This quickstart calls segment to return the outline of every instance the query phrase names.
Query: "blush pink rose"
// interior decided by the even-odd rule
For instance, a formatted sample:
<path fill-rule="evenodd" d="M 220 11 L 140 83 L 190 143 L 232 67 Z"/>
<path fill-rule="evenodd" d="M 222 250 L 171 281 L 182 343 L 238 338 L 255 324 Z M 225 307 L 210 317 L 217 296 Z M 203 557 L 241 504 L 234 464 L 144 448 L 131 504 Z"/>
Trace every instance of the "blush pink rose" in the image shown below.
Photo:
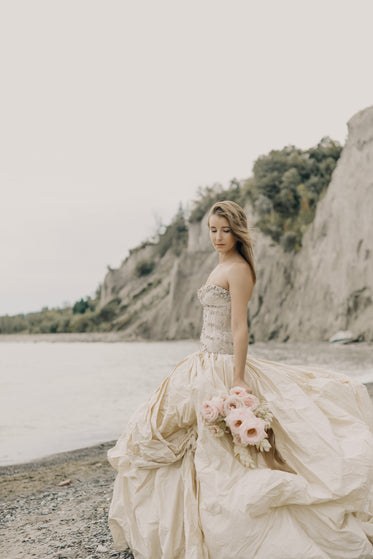
<path fill-rule="evenodd" d="M 225 416 L 229 414 L 233 409 L 237 409 L 243 407 L 244 407 L 244 405 L 242 399 L 238 396 L 234 394 L 231 394 L 223 403 L 223 413 Z"/>
<path fill-rule="evenodd" d="M 254 445 L 261 442 L 267 435 L 265 429 L 265 422 L 261 419 L 254 416 L 254 418 L 248 418 L 241 426 L 239 430 L 239 434 L 243 445 Z"/>
<path fill-rule="evenodd" d="M 236 387 L 232 387 L 229 392 L 230 394 L 234 394 L 240 397 L 242 397 L 248 394 L 248 391 L 244 388 L 240 386 L 234 386 Z"/>
<path fill-rule="evenodd" d="M 251 394 L 248 394 L 241 396 L 242 400 L 247 408 L 254 410 L 258 407 L 260 403 L 258 398 L 255 395 Z"/>
<path fill-rule="evenodd" d="M 226 424 L 229 428 L 232 434 L 239 434 L 241 426 L 248 420 L 254 420 L 256 416 L 247 408 L 241 407 L 236 409 L 232 409 L 225 419 Z"/>
<path fill-rule="evenodd" d="M 219 396 L 215 396 L 209 401 L 212 403 L 216 404 L 216 405 L 219 410 L 219 414 L 222 415 L 223 413 L 223 404 L 225 399 L 223 397 Z"/>
<path fill-rule="evenodd" d="M 219 398 L 214 398 L 208 401 L 207 400 L 202 403 L 201 409 L 201 413 L 204 420 L 208 423 L 212 423 L 216 422 L 221 414 L 222 410 L 223 403 Z"/>

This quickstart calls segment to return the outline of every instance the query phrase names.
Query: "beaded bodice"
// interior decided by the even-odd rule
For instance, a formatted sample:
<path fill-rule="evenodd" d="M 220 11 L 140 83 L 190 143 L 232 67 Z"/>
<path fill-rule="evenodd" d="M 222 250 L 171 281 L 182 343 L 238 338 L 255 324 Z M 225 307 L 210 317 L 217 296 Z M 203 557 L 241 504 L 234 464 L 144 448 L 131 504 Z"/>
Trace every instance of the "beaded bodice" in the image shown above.
<path fill-rule="evenodd" d="M 203 308 L 203 322 L 200 339 L 200 350 L 204 352 L 233 354 L 233 339 L 231 329 L 231 299 L 230 292 L 223 287 L 212 284 L 207 284 L 198 289 L 198 296 Z"/>

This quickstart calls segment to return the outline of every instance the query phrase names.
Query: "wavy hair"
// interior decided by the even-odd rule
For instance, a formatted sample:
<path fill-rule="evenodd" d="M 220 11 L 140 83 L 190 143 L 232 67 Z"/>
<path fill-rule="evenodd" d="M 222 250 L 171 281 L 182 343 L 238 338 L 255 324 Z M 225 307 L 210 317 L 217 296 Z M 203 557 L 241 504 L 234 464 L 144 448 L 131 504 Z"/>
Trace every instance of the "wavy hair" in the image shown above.
<path fill-rule="evenodd" d="M 223 200 L 225 201 L 216 202 L 210 209 L 208 216 L 208 226 L 211 215 L 217 215 L 227 219 L 233 235 L 236 239 L 237 243 L 236 244 L 237 250 L 248 263 L 250 267 L 254 286 L 256 282 L 256 276 L 252 246 L 255 241 L 248 227 L 246 214 L 242 208 L 235 202 L 228 200 Z"/>

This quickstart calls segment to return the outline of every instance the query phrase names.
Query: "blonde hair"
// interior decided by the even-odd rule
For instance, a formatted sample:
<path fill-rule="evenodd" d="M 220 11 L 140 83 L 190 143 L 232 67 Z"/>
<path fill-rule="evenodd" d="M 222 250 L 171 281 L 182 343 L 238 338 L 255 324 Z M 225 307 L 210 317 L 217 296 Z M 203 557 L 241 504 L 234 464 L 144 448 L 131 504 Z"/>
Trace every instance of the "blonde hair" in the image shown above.
<path fill-rule="evenodd" d="M 224 201 L 216 202 L 210 209 L 208 216 L 208 226 L 211 215 L 217 215 L 227 219 L 233 235 L 237 241 L 236 246 L 238 251 L 241 255 L 249 264 L 251 270 L 254 286 L 256 282 L 256 276 L 252 246 L 255 241 L 248 227 L 246 214 L 242 208 L 236 203 L 232 201 L 226 200 Z"/>

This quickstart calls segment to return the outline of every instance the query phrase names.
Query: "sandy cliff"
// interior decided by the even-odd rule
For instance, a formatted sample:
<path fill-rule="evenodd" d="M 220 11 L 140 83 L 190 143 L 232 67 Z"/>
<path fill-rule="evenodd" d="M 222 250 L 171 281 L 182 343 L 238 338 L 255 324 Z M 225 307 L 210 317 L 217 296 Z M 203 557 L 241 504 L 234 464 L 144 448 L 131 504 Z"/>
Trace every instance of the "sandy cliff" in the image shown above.
<path fill-rule="evenodd" d="M 248 318 L 250 329 L 256 340 L 326 340 L 337 330 L 350 329 L 355 336 L 362 335 L 367 341 L 373 339 L 373 107 L 369 107 L 353 116 L 348 123 L 348 137 L 325 197 L 319 202 L 314 220 L 304 235 L 302 249 L 297 253 L 286 252 L 268 237 L 259 232 L 254 249 L 258 279 L 254 295 L 249 305 Z M 157 254 L 156 246 L 150 244 L 132 253 L 117 270 L 109 271 L 104 280 L 101 299 L 101 306 L 118 296 L 121 302 L 121 314 L 115 324 L 115 328 L 124 330 L 129 336 L 139 336 L 151 339 L 174 339 L 198 337 L 201 325 L 201 309 L 195 292 L 205 281 L 218 259 L 209 242 L 206 215 L 201 222 L 189 224 L 188 247 L 177 257 L 169 251 L 161 258 Z M 153 272 L 140 277 L 136 275 L 136 263 L 146 260 L 155 262 Z M 245 208 L 250 223 L 254 225 L 257 218 L 250 205 Z"/>
<path fill-rule="evenodd" d="M 336 330 L 349 329 L 356 335 L 362 334 L 366 339 L 373 340 L 373 134 L 373 107 L 369 107 L 353 116 L 348 123 L 348 138 L 326 194 L 319 203 L 314 220 L 304 237 L 302 250 L 295 256 L 291 273 L 293 288 L 287 297 L 284 306 L 284 316 L 276 322 L 281 333 L 286 333 L 292 339 L 302 339 L 306 337 L 313 340 L 327 339 Z"/>

